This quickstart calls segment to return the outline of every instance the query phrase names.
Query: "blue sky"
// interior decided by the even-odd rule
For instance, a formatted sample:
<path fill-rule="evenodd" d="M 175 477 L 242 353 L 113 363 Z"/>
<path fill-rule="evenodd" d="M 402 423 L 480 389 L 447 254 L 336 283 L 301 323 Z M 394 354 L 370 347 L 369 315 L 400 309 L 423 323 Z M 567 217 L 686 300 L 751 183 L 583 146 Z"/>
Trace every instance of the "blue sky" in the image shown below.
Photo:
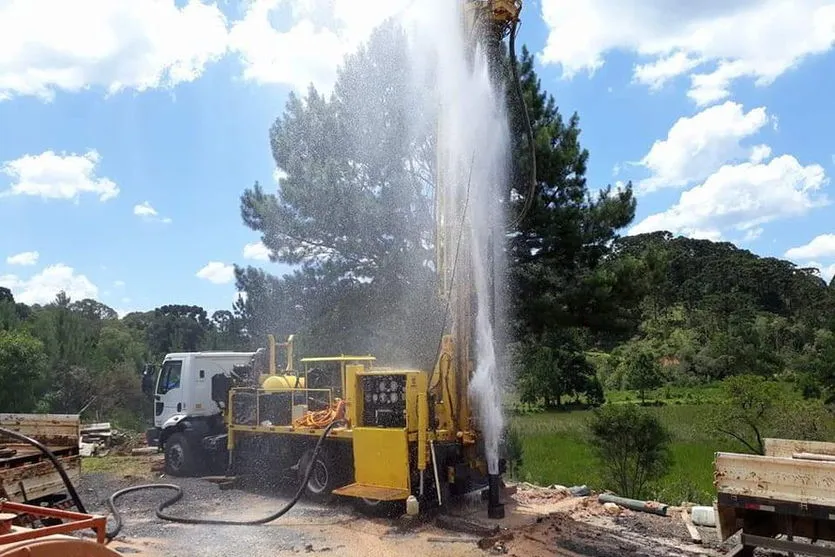
<path fill-rule="evenodd" d="M 25 303 L 47 302 L 62 288 L 74 298 L 94 297 L 123 313 L 170 303 L 200 304 L 209 310 L 229 308 L 235 295 L 231 264 L 256 264 L 278 274 L 285 268 L 266 260 L 257 235 L 241 224 L 238 196 L 255 181 L 275 187 L 267 132 L 290 92 L 312 82 L 327 91 L 340 58 L 363 40 L 378 21 L 411 6 L 410 0 L 368 0 L 359 5 L 349 0 L 251 0 L 243 1 L 103 0 L 66 7 L 47 0 L 30 0 L 18 4 L 0 3 L 0 281 Z M 636 13 L 617 0 L 525 0 L 520 41 L 536 54 L 542 84 L 556 99 L 563 114 L 580 113 L 583 145 L 590 150 L 589 183 L 596 187 L 632 179 L 638 189 L 638 215 L 628 233 L 667 229 L 679 234 L 731 241 L 755 252 L 820 267 L 827 279 L 835 272 L 835 230 L 830 179 L 833 168 L 835 111 L 831 110 L 835 0 L 706 2 L 683 8 L 666 0 L 645 0 Z M 421 0 L 427 11 L 438 0 Z"/>

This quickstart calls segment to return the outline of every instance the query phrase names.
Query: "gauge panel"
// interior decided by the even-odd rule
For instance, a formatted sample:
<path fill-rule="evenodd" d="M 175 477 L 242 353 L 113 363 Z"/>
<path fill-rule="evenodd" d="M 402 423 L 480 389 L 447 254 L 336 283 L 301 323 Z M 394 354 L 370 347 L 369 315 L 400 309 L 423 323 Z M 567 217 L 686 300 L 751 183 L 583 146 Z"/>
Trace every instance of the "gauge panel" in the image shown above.
<path fill-rule="evenodd" d="M 363 411 L 362 422 L 364 426 L 373 427 L 406 428 L 406 375 L 366 375 L 361 377 L 361 385 L 363 396 Z"/>

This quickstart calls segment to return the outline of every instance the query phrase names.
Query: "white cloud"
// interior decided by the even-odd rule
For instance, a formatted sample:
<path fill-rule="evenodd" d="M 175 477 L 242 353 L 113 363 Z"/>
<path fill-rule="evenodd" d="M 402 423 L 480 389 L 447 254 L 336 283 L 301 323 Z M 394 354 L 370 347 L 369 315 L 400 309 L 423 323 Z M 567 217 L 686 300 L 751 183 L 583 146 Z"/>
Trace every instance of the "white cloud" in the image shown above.
<path fill-rule="evenodd" d="M 73 154 L 57 154 L 50 150 L 37 155 L 25 155 L 17 159 L 5 162 L 0 167 L 0 173 L 5 174 L 12 179 L 11 187 L 0 193 L 0 197 L 14 195 L 38 196 L 44 199 L 71 199 L 77 202 L 82 194 L 96 194 L 102 202 L 115 198 L 119 193 L 119 188 L 111 179 L 97 176 L 97 166 L 101 158 L 97 150 L 91 150 L 83 155 Z"/>
<path fill-rule="evenodd" d="M 806 263 L 799 265 L 800 267 L 815 268 L 819 270 L 822 278 L 828 283 L 835 277 L 835 263 L 827 265 L 822 264 L 814 261 L 810 261 Z"/>
<path fill-rule="evenodd" d="M 754 234 L 762 225 L 776 220 L 800 216 L 815 208 L 828 204 L 829 200 L 819 191 L 828 181 L 823 168 L 816 164 L 802 166 L 793 156 L 785 155 L 772 159 L 768 164 L 747 162 L 735 165 L 725 165 L 712 175 L 702 184 L 682 193 L 678 202 L 666 211 L 648 216 L 629 231 L 634 234 L 663 230 L 695 237 L 720 239 L 725 231 L 734 230 Z"/>
<path fill-rule="evenodd" d="M 29 304 L 46 304 L 52 302 L 58 293 L 63 290 L 73 300 L 78 300 L 86 298 L 96 298 L 98 294 L 98 288 L 84 275 L 77 274 L 73 268 L 63 264 L 55 264 L 47 267 L 42 271 L 28 279 L 23 279 L 16 275 L 0 275 L 0 285 L 9 288 L 18 302 Z"/>
<path fill-rule="evenodd" d="M 400 13 L 411 4 L 410 0 L 307 0 L 252 0 L 243 19 L 234 23 L 229 34 L 229 49 L 239 56 L 244 66 L 243 78 L 258 83 L 285 84 L 304 91 L 312 82 L 320 92 L 328 92 L 335 80 L 337 68 L 346 54 L 352 51 L 371 34 L 372 29 L 389 17 Z M 271 22 L 280 9 L 291 17 L 279 28 Z"/>
<path fill-rule="evenodd" d="M 286 179 L 288 176 L 287 172 L 277 167 L 273 172 L 273 178 L 276 183 L 280 184 L 281 180 Z M 835 156 L 833 156 L 833 160 L 835 160 Z"/>
<path fill-rule="evenodd" d="M 32 96 L 51 101 L 58 91 L 76 92 L 92 88 L 103 88 L 109 95 L 125 90 L 143 91 L 193 81 L 200 77 L 208 66 L 230 53 L 241 60 L 243 79 L 257 83 L 284 84 L 304 91 L 311 82 L 322 92 L 329 92 L 345 54 L 354 51 L 376 26 L 414 4 L 414 0 L 249 0 L 240 2 L 246 8 L 241 19 L 229 22 L 215 2 L 204 0 L 86 0 L 80 3 L 45 0 L 0 3 L 0 101 L 20 96 Z"/>
<path fill-rule="evenodd" d="M 196 273 L 197 277 L 207 280 L 215 284 L 227 284 L 234 281 L 234 266 L 215 261 L 212 261 L 202 268 Z"/>
<path fill-rule="evenodd" d="M 124 288 L 125 286 L 125 282 L 121 280 L 117 280 L 113 282 L 113 286 L 117 288 Z"/>
<path fill-rule="evenodd" d="M 799 259 L 811 259 L 835 257 L 835 234 L 823 234 L 816 237 L 806 244 L 802 246 L 791 248 L 785 253 L 785 257 L 796 260 Z"/>
<path fill-rule="evenodd" d="M 758 164 L 766 161 L 771 155 L 772 151 L 770 146 L 764 144 L 760 144 L 753 147 L 750 152 L 749 161 L 755 164 Z"/>
<path fill-rule="evenodd" d="M 82 2 L 66 2 L 51 0 L 27 0 L 0 3 L 0 101 L 17 96 L 35 96 L 50 101 L 58 90 L 76 92 L 92 87 L 101 87 L 111 94 L 126 89 L 141 91 L 192 81 L 201 75 L 208 63 L 218 59 L 226 52 L 227 30 L 226 21 L 218 6 L 197 0 L 190 0 L 181 8 L 175 0 L 86 0 Z"/>
<path fill-rule="evenodd" d="M 761 236 L 764 231 L 763 227 L 757 227 L 753 228 L 746 229 L 746 233 L 743 239 L 744 242 L 748 242 L 753 241 L 757 239 Z"/>
<path fill-rule="evenodd" d="M 35 251 L 28 251 L 9 256 L 5 259 L 7 264 L 12 265 L 30 266 L 36 264 L 39 258 L 39 252 Z"/>
<path fill-rule="evenodd" d="M 243 249 L 243 258 L 262 261 L 270 261 L 270 250 L 261 241 L 246 244 Z"/>
<path fill-rule="evenodd" d="M 154 221 L 159 221 L 167 224 L 172 222 L 172 219 L 168 217 L 160 217 L 157 210 L 147 201 L 144 201 L 143 203 L 135 205 L 133 209 L 133 214 L 145 220 Z"/>
<path fill-rule="evenodd" d="M 634 69 L 634 79 L 657 89 L 672 78 L 689 74 L 692 85 L 688 94 L 698 105 L 705 105 L 727 98 L 733 81 L 744 77 L 754 79 L 758 86 L 768 85 L 785 72 L 795 67 L 806 57 L 828 51 L 835 40 L 835 4 L 830 0 L 741 0 L 734 2 L 684 2 L 669 0 L 645 0 L 641 2 L 623 2 L 619 0 L 542 0 L 542 15 L 549 29 L 549 35 L 541 55 L 542 63 L 560 64 L 564 75 L 571 77 L 582 71 L 593 72 L 603 66 L 605 55 L 616 50 L 632 52 L 643 58 Z"/>
<path fill-rule="evenodd" d="M 681 117 L 671 126 L 666 139 L 656 141 L 639 163 L 651 171 L 652 175 L 637 184 L 638 192 L 647 193 L 663 188 L 686 186 L 705 179 L 723 164 L 736 159 L 749 158 L 758 163 L 766 159 L 770 153 L 768 146 L 757 146 L 750 153 L 739 144 L 742 140 L 759 132 L 769 120 L 764 107 L 755 108 L 746 113 L 741 104 L 728 101 L 723 104 L 710 107 L 690 117 Z"/>

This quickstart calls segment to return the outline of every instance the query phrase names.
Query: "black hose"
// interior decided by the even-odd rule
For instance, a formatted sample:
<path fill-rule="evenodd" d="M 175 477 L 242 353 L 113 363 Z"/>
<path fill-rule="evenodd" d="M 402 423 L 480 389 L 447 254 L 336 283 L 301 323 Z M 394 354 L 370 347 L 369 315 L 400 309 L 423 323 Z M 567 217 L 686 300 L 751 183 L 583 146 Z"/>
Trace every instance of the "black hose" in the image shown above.
<path fill-rule="evenodd" d="M 30 445 L 38 449 L 46 456 L 47 456 L 60 476 L 66 488 L 68 493 L 72 499 L 77 510 L 81 513 L 86 514 L 86 510 L 81 500 L 65 470 L 60 462 L 48 448 L 38 441 L 18 432 L 4 428 L 0 428 L 0 433 Z"/>
<path fill-rule="evenodd" d="M 530 149 L 531 169 L 529 192 L 522 209 L 519 214 L 511 225 L 512 229 L 520 224 L 530 209 L 536 192 L 537 182 L 537 168 L 535 148 L 535 141 L 529 112 L 524 97 L 517 65 L 517 61 L 515 49 L 515 43 L 519 22 L 517 19 L 511 29 L 509 39 L 509 44 L 511 67 L 515 85 L 516 92 L 523 109 L 527 135 Z"/>
<path fill-rule="evenodd" d="M 345 422 L 338 420 L 328 425 L 318 439 L 313 451 L 312 457 L 308 465 L 304 476 L 294 497 L 283 507 L 274 513 L 258 519 L 246 521 L 236 521 L 224 519 L 209 519 L 189 517 L 179 517 L 164 513 L 164 509 L 173 505 L 183 497 L 183 492 L 181 487 L 175 484 L 145 484 L 126 488 L 113 493 L 107 501 L 108 507 L 113 515 L 116 525 L 112 531 L 107 532 L 106 537 L 110 541 L 121 531 L 123 524 L 121 516 L 116 508 L 115 503 L 117 499 L 126 494 L 142 490 L 155 489 L 168 489 L 176 491 L 175 495 L 162 502 L 156 509 L 155 514 L 159 519 L 186 524 L 215 525 L 258 525 L 271 522 L 285 514 L 300 500 L 308 483 L 323 442 L 326 437 L 335 426 Z"/>

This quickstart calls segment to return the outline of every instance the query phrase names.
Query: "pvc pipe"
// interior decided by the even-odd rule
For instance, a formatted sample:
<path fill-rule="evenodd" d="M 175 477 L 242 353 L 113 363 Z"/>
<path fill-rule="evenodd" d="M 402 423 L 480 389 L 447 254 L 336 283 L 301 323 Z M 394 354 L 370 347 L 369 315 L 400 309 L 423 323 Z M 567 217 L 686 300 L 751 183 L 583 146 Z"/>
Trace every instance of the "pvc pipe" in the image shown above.
<path fill-rule="evenodd" d="M 620 497 L 608 494 L 602 494 L 598 496 L 598 501 L 602 503 L 610 502 L 629 509 L 664 516 L 667 514 L 668 505 L 655 502 L 649 502 L 625 498 Z"/>
<path fill-rule="evenodd" d="M 438 475 L 437 462 L 436 455 L 434 447 L 434 440 L 429 440 L 433 467 L 436 487 L 439 506 L 442 506 L 441 490 L 440 485 L 440 481 Z"/>

